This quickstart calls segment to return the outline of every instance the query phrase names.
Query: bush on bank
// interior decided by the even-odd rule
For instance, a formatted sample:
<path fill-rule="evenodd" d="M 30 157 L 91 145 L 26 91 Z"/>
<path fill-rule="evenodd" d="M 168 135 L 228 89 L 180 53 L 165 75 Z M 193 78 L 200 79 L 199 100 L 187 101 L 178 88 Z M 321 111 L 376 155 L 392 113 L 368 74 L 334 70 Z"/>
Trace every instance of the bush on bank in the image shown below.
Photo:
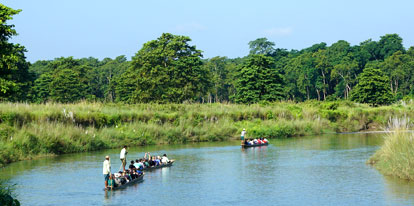
<path fill-rule="evenodd" d="M 5 206 L 20 206 L 20 202 L 16 199 L 13 196 L 11 186 L 7 186 L 1 179 L 0 181 L 0 205 Z"/>
<path fill-rule="evenodd" d="M 3 165 L 11 162 L 49 155 L 88 151 L 119 147 L 125 144 L 133 146 L 152 144 L 166 144 L 208 141 L 220 141 L 238 139 L 241 128 L 246 128 L 248 132 L 248 137 L 286 138 L 287 137 L 317 134 L 327 132 L 352 132 L 370 129 L 380 130 L 385 127 L 389 118 L 397 116 L 412 115 L 413 104 L 397 104 L 390 106 L 376 107 L 345 101 L 328 102 L 311 101 L 302 103 L 282 102 L 275 103 L 246 105 L 230 104 L 137 104 L 133 105 L 92 103 L 82 102 L 75 104 L 64 104 L 50 103 L 42 104 L 0 103 L 0 164 Z"/>

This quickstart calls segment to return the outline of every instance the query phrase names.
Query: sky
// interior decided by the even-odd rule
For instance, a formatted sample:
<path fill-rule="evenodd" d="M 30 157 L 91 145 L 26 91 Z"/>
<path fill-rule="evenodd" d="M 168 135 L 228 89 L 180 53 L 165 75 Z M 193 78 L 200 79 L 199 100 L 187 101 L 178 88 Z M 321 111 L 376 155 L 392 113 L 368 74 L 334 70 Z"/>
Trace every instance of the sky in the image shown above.
<path fill-rule="evenodd" d="M 120 55 L 130 58 L 140 49 L 145 42 L 156 39 L 164 33 L 189 36 L 192 40 L 191 44 L 203 51 L 204 59 L 216 56 L 226 56 L 230 58 L 246 56 L 249 51 L 248 42 L 263 37 L 275 43 L 277 48 L 295 49 L 299 50 L 324 41 L 329 45 L 343 39 L 354 45 L 371 38 L 376 41 L 385 34 L 396 33 L 400 35 L 406 48 L 414 45 L 414 31 L 412 11 L 414 7 L 414 1 L 408 0 L 285 0 L 210 0 L 206 1 L 188 0 L 157 0 L 153 1 L 125 0 L 112 1 L 107 0 L 1 0 L 3 4 L 14 9 L 22 9 L 21 13 L 8 23 L 14 24 L 19 35 L 10 40 L 25 46 L 28 51 L 26 55 L 29 62 L 72 56 L 76 58 L 91 57 L 102 59 L 106 57 L 114 58 Z"/>

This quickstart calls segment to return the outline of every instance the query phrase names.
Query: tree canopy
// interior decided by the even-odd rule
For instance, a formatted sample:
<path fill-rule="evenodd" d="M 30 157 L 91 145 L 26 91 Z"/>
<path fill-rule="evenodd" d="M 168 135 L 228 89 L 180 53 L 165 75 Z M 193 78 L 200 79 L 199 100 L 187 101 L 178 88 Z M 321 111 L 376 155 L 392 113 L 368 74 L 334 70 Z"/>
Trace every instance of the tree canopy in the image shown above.
<path fill-rule="evenodd" d="M 25 100 L 27 92 L 31 84 L 32 78 L 28 72 L 29 66 L 25 59 L 26 59 L 24 54 L 26 51 L 25 47 L 18 44 L 14 44 L 9 42 L 10 38 L 17 35 L 17 33 L 12 24 L 7 24 L 8 21 L 12 19 L 14 15 L 18 14 L 21 10 L 15 10 L 8 7 L 0 3 L 0 74 L 0 100 L 7 100 L 12 101 Z"/>
<path fill-rule="evenodd" d="M 62 57 L 51 60 L 40 60 L 30 64 L 25 57 L 26 50 L 23 46 L 9 42 L 10 38 L 17 35 L 13 25 L 7 23 L 12 17 L 20 12 L 0 4 L 0 101 L 28 101 L 40 103 L 50 101 L 62 102 L 91 101 L 137 103 L 169 103 L 196 102 L 205 103 L 222 102 L 253 103 L 265 101 L 291 100 L 291 101 L 351 99 L 361 102 L 367 102 L 374 105 L 387 104 L 391 101 L 414 97 L 414 46 L 406 50 L 402 44 L 403 40 L 398 34 L 385 34 L 377 41 L 369 39 L 354 46 L 344 40 L 340 40 L 330 45 L 322 42 L 300 50 L 288 50 L 284 48 L 277 48 L 275 43 L 263 37 L 248 42 L 249 52 L 245 57 L 231 58 L 220 56 L 204 59 L 201 51 L 192 45 L 190 37 L 164 33 L 159 38 L 146 42 L 130 60 L 121 55 L 113 59 L 109 58 L 99 59 L 92 57 L 76 59 L 72 57 Z M 384 91 L 391 91 L 391 97 L 386 93 L 383 99 L 362 89 L 370 80 L 379 86 L 380 81 Z M 372 68 L 382 72 L 379 82 L 378 76 L 367 75 Z M 356 90 L 363 94 L 379 98 L 377 102 L 370 98 L 356 95 Z M 382 84 L 386 78 L 388 84 Z"/>
<path fill-rule="evenodd" d="M 137 53 L 133 58 L 131 62 L 131 66 L 123 75 L 118 87 L 118 91 L 126 95 L 120 99 L 129 102 L 157 102 L 162 103 L 171 102 L 180 103 L 187 100 L 194 100 L 206 93 L 210 85 L 210 78 L 208 70 L 202 66 L 201 56 L 202 57 L 201 51 L 194 46 L 189 45 L 191 39 L 185 36 L 181 36 L 164 33 L 158 39 L 147 42 Z"/>
<path fill-rule="evenodd" d="M 352 92 L 351 99 L 355 101 L 363 103 L 367 103 L 375 106 L 380 105 L 388 104 L 392 103 L 394 99 L 389 86 L 389 79 L 381 70 L 373 68 L 367 67 L 369 68 L 365 68 L 358 78 L 360 82 L 356 86 Z"/>

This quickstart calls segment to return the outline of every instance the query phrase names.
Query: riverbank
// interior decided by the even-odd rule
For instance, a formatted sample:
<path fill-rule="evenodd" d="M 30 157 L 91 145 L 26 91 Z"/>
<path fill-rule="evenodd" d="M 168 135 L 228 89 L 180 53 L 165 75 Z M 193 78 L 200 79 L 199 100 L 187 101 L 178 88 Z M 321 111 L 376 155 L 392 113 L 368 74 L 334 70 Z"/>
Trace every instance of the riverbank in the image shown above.
<path fill-rule="evenodd" d="M 372 165 L 385 175 L 394 176 L 398 177 L 402 179 L 414 180 L 414 172 L 413 168 L 414 162 L 414 148 L 413 144 L 414 138 L 414 133 L 406 131 L 399 131 L 387 134 L 383 145 L 367 162 Z"/>
<path fill-rule="evenodd" d="M 282 102 L 269 104 L 239 105 L 233 104 L 139 104 L 133 105 L 92 103 L 62 104 L 52 103 L 42 104 L 0 103 L 0 164 L 4 165 L 12 162 L 47 155 L 80 152 L 120 147 L 124 144 L 134 146 L 153 144 L 164 144 L 209 141 L 220 141 L 238 139 L 241 128 L 246 128 L 248 132 L 248 137 L 254 137 L 265 136 L 269 138 L 284 138 L 298 136 L 320 134 L 330 132 L 354 132 L 368 130 L 379 130 L 386 127 L 388 120 L 392 117 L 396 117 L 413 115 L 414 104 L 396 104 L 391 106 L 375 107 L 346 101 L 326 102 L 311 101 L 303 103 Z"/>

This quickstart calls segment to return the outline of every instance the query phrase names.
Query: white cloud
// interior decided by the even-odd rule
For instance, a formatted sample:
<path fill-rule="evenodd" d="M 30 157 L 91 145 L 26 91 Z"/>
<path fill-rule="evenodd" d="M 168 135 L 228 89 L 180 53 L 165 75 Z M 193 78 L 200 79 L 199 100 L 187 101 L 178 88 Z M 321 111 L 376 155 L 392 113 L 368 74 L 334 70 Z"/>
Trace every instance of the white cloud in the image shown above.
<path fill-rule="evenodd" d="M 207 27 L 201 24 L 193 22 L 194 23 L 183 24 L 177 25 L 175 28 L 176 31 L 181 32 L 190 32 L 199 31 L 203 31 L 207 30 Z"/>
<path fill-rule="evenodd" d="M 264 31 L 265 34 L 269 36 L 287 36 L 291 34 L 292 34 L 293 30 L 291 27 L 286 27 L 282 28 L 271 28 Z"/>

